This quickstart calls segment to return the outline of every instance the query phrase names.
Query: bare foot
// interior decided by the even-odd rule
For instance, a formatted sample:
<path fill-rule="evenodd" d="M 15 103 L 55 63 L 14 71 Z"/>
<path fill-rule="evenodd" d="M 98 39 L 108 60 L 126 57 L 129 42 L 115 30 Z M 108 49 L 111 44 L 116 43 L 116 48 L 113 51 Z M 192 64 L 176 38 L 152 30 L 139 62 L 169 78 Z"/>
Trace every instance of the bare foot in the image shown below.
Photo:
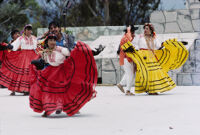
<path fill-rule="evenodd" d="M 135 96 L 135 94 L 134 94 L 128 90 L 125 95 L 128 96 Z"/>
<path fill-rule="evenodd" d="M 121 84 L 117 84 L 117 86 L 123 94 L 124 92 L 125 94 L 125 92 L 122 85 Z"/>

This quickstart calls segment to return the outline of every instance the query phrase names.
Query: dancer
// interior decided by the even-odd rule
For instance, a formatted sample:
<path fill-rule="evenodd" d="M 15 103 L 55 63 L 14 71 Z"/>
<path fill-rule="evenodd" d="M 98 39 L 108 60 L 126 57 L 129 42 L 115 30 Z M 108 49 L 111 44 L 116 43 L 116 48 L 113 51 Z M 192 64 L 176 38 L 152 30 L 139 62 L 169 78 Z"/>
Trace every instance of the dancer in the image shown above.
<path fill-rule="evenodd" d="M 75 37 L 73 35 L 69 34 L 68 34 L 61 32 L 61 27 L 59 23 L 55 21 L 53 21 L 49 23 L 48 31 L 47 32 L 43 34 L 41 38 L 38 39 L 41 40 L 46 38 L 46 37 L 49 33 L 53 33 L 57 36 L 56 45 L 59 46 L 65 47 L 69 49 L 71 51 L 75 46 L 75 42 L 74 44 Z"/>
<path fill-rule="evenodd" d="M 12 31 L 11 34 L 12 39 L 9 43 L 11 44 L 12 43 L 19 37 L 20 37 L 20 33 L 19 30 L 16 29 Z"/>
<path fill-rule="evenodd" d="M 13 51 L 9 51 L 7 50 L 1 49 L 5 51 L 0 51 L 0 52 L 2 56 L 1 58 L 2 62 L 2 67 L 0 70 L 0 84 L 6 86 L 12 93 L 9 95 L 15 95 L 15 91 L 16 92 L 24 93 L 24 95 L 28 95 L 30 84 L 29 79 L 30 81 L 29 74 L 29 66 L 32 60 L 37 59 L 39 56 L 35 53 L 34 49 L 36 49 L 37 45 L 37 40 L 35 36 L 31 35 L 32 31 L 32 26 L 29 24 L 24 27 L 24 31 L 23 35 L 19 37 L 13 42 L 12 41 L 12 45 L 9 44 L 7 48 Z"/>
<path fill-rule="evenodd" d="M 93 89 L 96 85 L 97 81 L 97 70 L 95 61 L 91 50 L 89 46 L 79 41 L 73 50 L 70 52 L 68 48 L 64 48 L 59 46 L 56 46 L 56 42 L 57 38 L 55 34 L 49 34 L 45 40 L 45 44 L 46 48 L 41 53 L 42 60 L 41 58 L 38 65 L 38 61 L 32 61 L 31 72 L 31 77 L 30 75 L 31 80 L 30 99 L 30 107 L 36 112 L 40 113 L 44 111 L 43 117 L 47 117 L 54 112 L 57 114 L 64 112 L 69 116 L 76 114 L 82 107 L 96 95 L 96 91 Z"/>
<path fill-rule="evenodd" d="M 139 29 L 137 28 L 139 27 L 134 27 L 133 25 L 128 27 L 127 28 L 124 32 L 125 32 L 125 33 L 121 40 L 120 45 L 118 52 L 120 56 L 120 58 L 119 63 L 121 67 L 122 65 L 124 69 L 124 73 L 125 72 L 123 77 L 119 84 L 117 84 L 117 86 L 121 91 L 121 92 L 125 93 L 125 91 L 123 87 L 123 85 L 126 85 L 127 87 L 126 94 L 124 95 L 132 96 L 134 95 L 131 89 L 132 84 L 133 84 L 135 69 L 135 65 L 131 59 L 126 56 L 126 55 L 120 48 L 123 44 L 129 41 L 132 42 L 135 36 L 135 30 Z"/>
<path fill-rule="evenodd" d="M 141 93 L 145 92 L 150 95 L 158 95 L 158 92 L 163 92 L 168 91 L 175 87 L 176 85 L 167 73 L 170 70 L 176 69 L 183 65 L 187 59 L 188 55 L 188 51 L 187 50 L 182 42 L 178 42 L 176 39 L 170 40 L 165 41 L 162 45 L 162 47 L 156 39 L 154 29 L 152 24 L 148 23 L 144 25 L 144 36 L 141 36 L 138 44 L 140 48 L 138 52 L 135 48 L 130 42 L 125 43 L 122 47 L 122 48 L 125 52 L 127 56 L 131 58 L 137 66 L 135 85 L 135 93 Z"/>

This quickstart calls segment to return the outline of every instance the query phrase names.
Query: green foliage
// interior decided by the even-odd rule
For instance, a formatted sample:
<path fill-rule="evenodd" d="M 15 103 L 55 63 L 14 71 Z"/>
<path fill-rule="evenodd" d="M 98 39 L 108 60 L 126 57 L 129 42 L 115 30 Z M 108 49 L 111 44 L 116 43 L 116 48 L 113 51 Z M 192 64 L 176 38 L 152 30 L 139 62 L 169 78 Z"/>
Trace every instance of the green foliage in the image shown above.
<path fill-rule="evenodd" d="M 5 3 L 4 1 L 0 2 L 0 14 L 1 12 L 0 21 L 0 42 L 3 41 L 8 42 L 7 40 L 10 35 L 10 32 L 14 29 L 22 30 L 25 25 L 31 22 L 33 26 L 33 33 L 36 34 L 36 31 L 38 27 L 42 27 L 41 22 L 41 17 L 39 16 L 42 12 L 41 8 L 35 0 L 7 0 Z"/>
<path fill-rule="evenodd" d="M 136 24 L 144 24 L 145 22 L 149 22 L 149 17 L 150 13 L 157 9 L 160 3 L 160 0 L 80 0 L 80 2 L 77 2 L 69 11 L 68 9 L 67 22 L 67 26 L 89 26 L 110 25 L 115 25 Z"/>
<path fill-rule="evenodd" d="M 26 14 L 23 13 L 24 10 L 20 8 L 21 7 L 17 4 L 3 3 L 4 4 L 0 4 L 0 11 L 1 15 L 0 18 L 0 41 L 7 41 L 7 39 L 9 35 L 12 30 L 13 29 L 19 28 L 18 29 L 23 27 L 25 23 L 28 23 L 28 19 L 26 15 Z"/>

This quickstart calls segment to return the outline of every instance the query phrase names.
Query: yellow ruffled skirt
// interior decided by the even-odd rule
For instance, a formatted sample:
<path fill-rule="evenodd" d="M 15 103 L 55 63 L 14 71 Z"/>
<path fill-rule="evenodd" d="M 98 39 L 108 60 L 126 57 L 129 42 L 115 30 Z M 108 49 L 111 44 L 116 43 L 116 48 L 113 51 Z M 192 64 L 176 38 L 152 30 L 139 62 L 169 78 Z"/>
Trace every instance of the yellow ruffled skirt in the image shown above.
<path fill-rule="evenodd" d="M 141 93 L 145 92 L 150 93 L 164 92 L 170 90 L 176 86 L 175 82 L 171 79 L 167 73 L 170 70 L 176 69 L 182 66 L 186 61 L 188 57 L 188 52 L 184 45 L 180 42 L 179 42 L 175 39 L 171 40 L 168 40 L 163 43 L 164 48 L 160 50 L 150 51 L 152 50 L 141 50 L 137 51 L 130 42 L 125 43 L 122 47 L 123 50 L 125 50 L 129 47 L 132 46 L 134 50 L 134 52 L 126 52 L 126 55 L 131 58 L 136 65 L 137 67 L 135 83 L 135 93 Z"/>

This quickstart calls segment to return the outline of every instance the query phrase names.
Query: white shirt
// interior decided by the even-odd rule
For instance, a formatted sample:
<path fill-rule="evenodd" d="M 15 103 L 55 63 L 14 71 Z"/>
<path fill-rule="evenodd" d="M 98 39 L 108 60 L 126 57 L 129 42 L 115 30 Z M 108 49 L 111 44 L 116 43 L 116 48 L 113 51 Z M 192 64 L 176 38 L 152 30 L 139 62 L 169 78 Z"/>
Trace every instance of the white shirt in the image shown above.
<path fill-rule="evenodd" d="M 19 49 L 26 50 L 32 50 L 37 48 L 37 38 L 36 37 L 32 35 L 29 37 L 28 37 L 24 35 L 25 36 L 21 36 L 16 39 L 11 45 L 13 45 L 13 49 L 11 50 L 16 51 Z"/>
<path fill-rule="evenodd" d="M 66 56 L 70 56 L 70 51 L 66 48 L 58 46 L 55 47 L 55 48 L 50 54 L 46 53 L 44 54 L 44 58 L 45 62 L 50 64 L 52 66 L 58 66 L 63 63 L 64 63 L 64 61 L 66 58 Z"/>
<path fill-rule="evenodd" d="M 139 48 L 138 44 L 139 40 L 139 35 L 135 35 L 135 36 L 131 43 L 132 43 L 136 50 L 140 49 Z"/>
<path fill-rule="evenodd" d="M 146 42 L 144 35 L 140 35 L 138 42 L 138 45 L 139 49 L 143 48 L 144 49 L 149 49 Z M 155 50 L 159 49 L 161 46 L 161 44 L 157 38 L 156 37 L 153 41 L 155 49 L 154 47 L 154 51 Z M 150 43 L 152 42 L 149 42 L 150 46 L 154 46 Z"/>

